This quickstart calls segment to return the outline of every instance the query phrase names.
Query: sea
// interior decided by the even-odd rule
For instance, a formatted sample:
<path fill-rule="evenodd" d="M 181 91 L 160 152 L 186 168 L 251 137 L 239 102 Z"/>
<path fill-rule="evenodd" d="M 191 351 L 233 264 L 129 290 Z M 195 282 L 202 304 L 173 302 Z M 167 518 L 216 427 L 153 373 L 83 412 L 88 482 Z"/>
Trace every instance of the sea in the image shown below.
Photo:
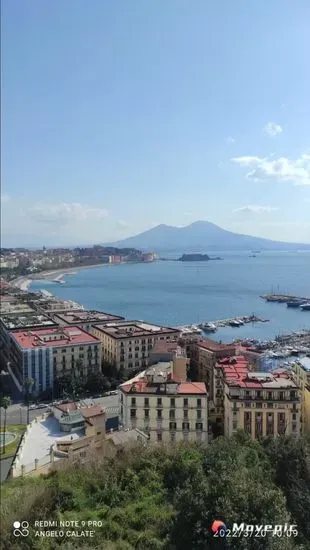
<path fill-rule="evenodd" d="M 150 263 L 143 263 L 99 266 L 94 268 L 80 270 L 75 274 L 65 274 L 63 285 L 49 281 L 32 281 L 31 290 L 47 290 L 60 298 L 78 301 L 87 309 L 93 309 L 121 315 L 128 319 L 149 321 L 160 325 L 173 327 L 253 314 L 269 320 L 269 322 L 244 325 L 240 327 L 231 327 L 221 328 L 210 337 L 223 342 L 228 342 L 238 338 L 250 338 L 265 340 L 273 338 L 277 335 L 310 328 L 310 311 L 288 308 L 286 304 L 268 303 L 260 297 L 264 294 L 272 292 L 310 297 L 310 252 L 262 252 L 253 257 L 250 252 L 237 253 L 217 252 L 213 256 L 220 256 L 222 260 L 202 262 L 183 262 L 173 261 L 183 253 L 176 251 L 169 254 L 169 260 Z"/>

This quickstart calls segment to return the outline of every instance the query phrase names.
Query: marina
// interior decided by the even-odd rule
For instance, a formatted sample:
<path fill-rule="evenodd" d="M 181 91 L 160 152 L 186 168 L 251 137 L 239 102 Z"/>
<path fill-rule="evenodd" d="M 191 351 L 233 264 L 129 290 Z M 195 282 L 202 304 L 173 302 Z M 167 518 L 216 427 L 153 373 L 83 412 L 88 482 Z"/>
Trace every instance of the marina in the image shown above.
<path fill-rule="evenodd" d="M 195 334 L 208 333 L 212 333 L 216 332 L 218 328 L 228 327 L 240 327 L 246 324 L 251 323 L 255 323 L 259 322 L 264 323 L 269 321 L 268 319 L 264 319 L 253 314 L 249 316 L 241 316 L 232 318 L 217 320 L 211 322 L 207 322 L 198 324 L 187 325 L 178 327 L 184 334 Z"/>
<path fill-rule="evenodd" d="M 286 303 L 287 307 L 298 308 L 302 310 L 310 310 L 310 297 L 303 297 L 291 295 L 283 294 L 275 294 L 266 294 L 261 296 L 265 301 L 269 302 L 282 303 Z"/>

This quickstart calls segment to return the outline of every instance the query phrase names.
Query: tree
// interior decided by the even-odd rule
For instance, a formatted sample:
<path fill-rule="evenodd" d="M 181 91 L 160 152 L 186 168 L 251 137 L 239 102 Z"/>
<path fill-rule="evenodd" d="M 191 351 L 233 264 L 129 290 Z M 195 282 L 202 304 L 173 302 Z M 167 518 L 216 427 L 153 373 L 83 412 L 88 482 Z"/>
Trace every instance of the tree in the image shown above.
<path fill-rule="evenodd" d="M 2 448 L 3 454 L 5 451 L 5 438 L 7 423 L 7 410 L 11 403 L 10 397 L 6 396 L 4 396 L 1 401 L 1 406 L 3 407 L 4 411 L 4 419 L 3 438 L 3 450 Z"/>
<path fill-rule="evenodd" d="M 27 378 L 24 382 L 25 396 L 25 400 L 27 407 L 27 426 L 29 423 L 29 414 L 30 398 L 31 390 L 34 384 L 35 384 L 35 380 L 32 378 Z"/>

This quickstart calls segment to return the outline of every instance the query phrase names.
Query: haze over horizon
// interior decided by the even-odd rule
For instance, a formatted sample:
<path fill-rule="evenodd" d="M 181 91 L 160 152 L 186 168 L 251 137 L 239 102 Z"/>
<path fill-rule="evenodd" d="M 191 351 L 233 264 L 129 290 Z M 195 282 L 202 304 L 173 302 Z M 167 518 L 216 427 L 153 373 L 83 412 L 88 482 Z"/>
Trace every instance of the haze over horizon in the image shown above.
<path fill-rule="evenodd" d="M 84 0 L 55 1 L 51 4 L 35 0 L 13 0 L 2 3 L 2 118 L 1 217 L 3 246 L 68 246 L 119 241 L 160 224 L 185 226 L 197 220 L 207 220 L 229 231 L 286 242 L 310 243 L 310 103 L 310 78 L 308 69 L 310 3 L 304 0 L 297 4 L 276 0 L 270 5 L 238 1 L 225 3 L 197 1 L 194 5 L 183 0 L 159 1 L 152 4 L 136 0 L 111 4 L 93 0 L 90 10 Z"/>

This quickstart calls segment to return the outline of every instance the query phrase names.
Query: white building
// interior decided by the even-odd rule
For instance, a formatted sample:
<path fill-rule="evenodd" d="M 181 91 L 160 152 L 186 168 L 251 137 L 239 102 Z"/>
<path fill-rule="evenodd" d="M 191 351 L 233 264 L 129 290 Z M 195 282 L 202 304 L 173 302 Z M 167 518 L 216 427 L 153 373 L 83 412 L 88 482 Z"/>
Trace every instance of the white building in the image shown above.
<path fill-rule="evenodd" d="M 182 362 L 180 358 L 168 363 L 158 363 L 120 386 L 120 420 L 126 429 L 136 428 L 145 432 L 149 435 L 149 439 L 154 442 L 183 441 L 191 441 L 206 442 L 208 437 L 207 392 L 205 383 L 186 381 L 186 370 L 187 358 Z"/>

